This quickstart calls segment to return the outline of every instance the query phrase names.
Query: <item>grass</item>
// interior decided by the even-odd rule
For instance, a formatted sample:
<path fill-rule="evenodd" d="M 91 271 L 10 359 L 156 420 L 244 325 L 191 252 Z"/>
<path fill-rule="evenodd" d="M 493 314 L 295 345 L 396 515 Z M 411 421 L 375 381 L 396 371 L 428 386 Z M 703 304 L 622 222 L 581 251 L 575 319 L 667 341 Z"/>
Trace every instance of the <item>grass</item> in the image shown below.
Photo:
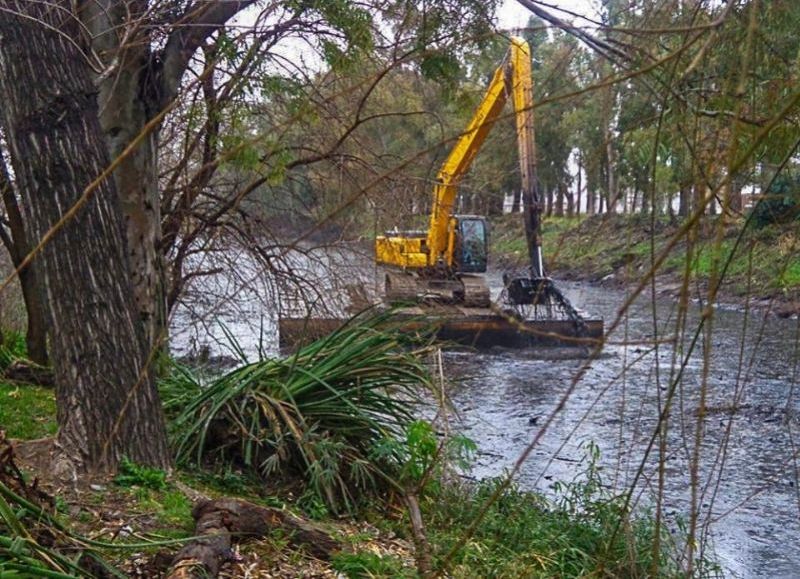
<path fill-rule="evenodd" d="M 142 487 L 134 493 L 139 508 L 146 512 L 154 513 L 158 523 L 164 527 L 161 532 L 167 529 L 171 531 L 170 535 L 174 537 L 183 536 L 192 536 L 194 528 L 194 521 L 192 517 L 192 502 L 180 491 L 174 488 L 168 488 L 161 491 L 153 491 Z"/>
<path fill-rule="evenodd" d="M 449 482 L 431 487 L 421 500 L 421 509 L 434 566 L 446 576 L 456 578 L 485 577 L 489 578 L 516 577 L 546 578 L 555 577 L 668 577 L 681 576 L 674 548 L 679 538 L 666 530 L 661 538 L 662 549 L 655 566 L 652 548 L 655 530 L 648 513 L 633 513 L 625 509 L 623 498 L 613 494 L 603 482 L 595 453 L 585 462 L 586 468 L 574 481 L 555 484 L 556 498 L 549 498 L 511 486 L 491 505 L 471 536 L 456 548 L 490 497 L 501 483 L 498 478 L 473 483 Z M 408 567 L 399 567 L 398 559 L 375 556 L 354 546 L 354 553 L 336 558 L 334 568 L 349 577 L 399 577 L 410 571 Z M 372 523 L 386 534 L 396 534 L 411 542 L 410 522 L 406 516 L 396 518 L 388 511 L 379 510 L 369 514 Z M 718 576 L 719 570 L 712 561 L 701 561 L 697 576 Z"/>
<path fill-rule="evenodd" d="M 613 274 L 619 279 L 636 278 L 650 269 L 651 243 L 657 255 L 666 249 L 678 228 L 663 217 L 656 221 L 653 229 L 649 216 L 633 215 L 603 215 L 577 218 L 546 218 L 542 226 L 545 261 L 549 270 L 560 276 L 599 280 Z M 734 295 L 753 294 L 766 297 L 800 291 L 800 240 L 795 231 L 796 225 L 774 225 L 760 229 L 748 228 L 728 267 L 724 281 L 727 292 Z M 700 281 L 707 281 L 711 276 L 715 261 L 723 263 L 734 249 L 735 239 L 743 225 L 743 221 L 727 224 L 719 250 L 715 248 L 716 224 L 710 217 L 703 227 L 697 229 L 698 235 L 689 264 L 692 277 Z M 505 216 L 494 221 L 491 253 L 501 265 L 512 264 L 525 265 L 527 257 L 521 219 Z M 671 250 L 661 268 L 660 275 L 676 279 L 683 274 L 687 258 L 687 242 L 682 238 Z"/>
<path fill-rule="evenodd" d="M 497 501 L 493 502 L 467 541 L 461 540 L 501 482 L 498 478 L 467 484 L 444 484 L 425 496 L 421 505 L 435 566 L 453 578 L 482 577 L 641 577 L 654 575 L 664 577 L 680 576 L 680 568 L 674 556 L 675 537 L 665 530 L 661 539 L 662 549 L 656 562 L 652 548 L 655 532 L 651 517 L 645 513 L 634 513 L 627 510 L 622 496 L 613 494 L 604 483 L 598 465 L 599 453 L 594 445 L 590 445 L 584 462 L 585 468 L 572 482 L 554 484 L 556 497 L 552 500 L 534 492 L 526 492 L 512 486 L 504 490 Z M 698 576 L 715 576 L 720 572 L 712 561 L 701 561 Z M 408 521 L 404 519 L 394 527 L 398 533 L 408 533 Z"/>
<path fill-rule="evenodd" d="M 418 576 L 413 570 L 404 566 L 402 560 L 395 556 L 378 554 L 368 551 L 363 551 L 354 553 L 339 553 L 334 556 L 331 567 L 346 577 L 354 579 L 384 577 L 405 577 L 409 578 Z"/>
<path fill-rule="evenodd" d="M 781 287 L 791 288 L 800 286 L 800 259 L 796 258 L 789 264 L 779 278 Z"/>
<path fill-rule="evenodd" d="M 16 359 L 22 359 L 26 357 L 26 345 L 24 337 L 21 333 L 13 331 L 4 331 L 0 328 L 0 374 Z"/>
<path fill-rule="evenodd" d="M 54 390 L 31 385 L 4 382 L 0 378 L 0 428 L 4 429 L 8 437 L 22 439 L 35 439 L 54 435 L 57 430 Z"/>
<path fill-rule="evenodd" d="M 5 430 L 8 438 L 27 439 L 35 439 L 54 435 L 57 430 L 54 390 L 27 384 L 4 381 L 2 377 L 3 372 L 12 362 L 26 357 L 25 335 L 12 331 L 2 331 L 2 337 L 0 344 L 0 429 Z"/>

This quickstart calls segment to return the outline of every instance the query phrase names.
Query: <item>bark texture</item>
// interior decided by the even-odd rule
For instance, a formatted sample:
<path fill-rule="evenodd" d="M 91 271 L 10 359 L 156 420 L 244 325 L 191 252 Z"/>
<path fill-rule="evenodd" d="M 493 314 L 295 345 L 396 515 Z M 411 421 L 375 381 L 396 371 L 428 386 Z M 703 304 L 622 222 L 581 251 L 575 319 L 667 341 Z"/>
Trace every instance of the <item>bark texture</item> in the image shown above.
<path fill-rule="evenodd" d="M 91 46 L 103 63 L 108 74 L 98 81 L 100 122 L 112 159 L 117 158 L 143 130 L 161 102 L 158 92 L 159 75 L 150 51 L 150 41 L 145 37 L 138 37 L 146 30 L 140 25 L 146 17 L 148 2 L 139 0 L 125 2 L 98 0 L 85 3 L 80 15 L 92 37 Z M 158 132 L 154 131 L 144 137 L 136 148 L 118 164 L 114 174 L 123 216 L 135 303 L 148 347 L 153 347 L 166 327 L 163 262 L 160 250 L 161 217 L 156 156 Z"/>
<path fill-rule="evenodd" d="M 38 256 L 52 322 L 52 357 L 55 375 L 59 430 L 58 441 L 65 467 L 98 472 L 113 470 L 123 455 L 141 463 L 167 468 L 170 462 L 163 416 L 153 378 L 147 370 L 147 351 L 132 296 L 132 287 L 118 196 L 113 179 L 101 181 L 87 201 L 43 247 Z M 37 3 L 17 1 L 4 3 L 0 15 L 0 94 L 16 178 L 30 219 L 32 241 L 41 240 L 60 219 L 76 205 L 85 189 L 110 163 L 98 117 L 97 92 L 89 76 L 86 60 L 74 41 L 78 29 L 69 11 L 70 2 Z"/>
<path fill-rule="evenodd" d="M 159 6 L 145 0 L 93 0 L 80 3 L 79 17 L 91 37 L 91 46 L 106 68 L 96 80 L 99 88 L 100 121 L 112 159 L 120 155 L 145 129 L 146 125 L 178 96 L 181 80 L 193 55 L 207 38 L 239 11 L 252 4 L 254 0 L 225 2 L 201 0 L 187 4 L 183 14 L 172 13 L 173 25 L 164 48 L 156 53 L 151 52 L 153 26 L 148 26 Z M 167 307 L 165 270 L 161 231 L 162 220 L 157 158 L 159 131 L 157 125 L 116 168 L 114 175 L 121 202 L 136 307 L 149 347 L 159 347 L 166 337 Z"/>

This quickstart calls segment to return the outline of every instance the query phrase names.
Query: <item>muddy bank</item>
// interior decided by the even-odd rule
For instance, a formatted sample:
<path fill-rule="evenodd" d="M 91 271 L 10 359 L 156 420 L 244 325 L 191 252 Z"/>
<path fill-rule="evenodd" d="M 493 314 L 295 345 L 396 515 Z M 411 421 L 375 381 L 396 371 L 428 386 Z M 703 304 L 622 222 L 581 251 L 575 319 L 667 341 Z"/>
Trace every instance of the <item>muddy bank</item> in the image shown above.
<path fill-rule="evenodd" d="M 687 292 L 690 300 L 700 303 L 706 301 L 715 258 L 728 263 L 717 296 L 717 306 L 734 309 L 755 308 L 784 318 L 800 315 L 800 238 L 795 227 L 770 227 L 758 230 L 748 228 L 739 240 L 744 221 L 724 225 L 721 242 L 716 246 L 717 225 L 711 220 L 696 229 L 691 240 L 681 233 L 679 224 L 663 220 L 653 222 L 647 216 L 603 215 L 578 218 L 549 218 L 543 225 L 545 259 L 549 274 L 558 279 L 586 282 L 605 288 L 634 289 L 652 269 L 653 256 L 666 255 L 657 268 L 655 279 L 655 294 L 679 299 L 688 273 Z M 524 237 L 520 221 L 512 216 L 504 216 L 493 222 L 492 253 L 494 268 L 501 269 L 525 268 L 527 260 Z M 651 294 L 649 286 L 644 291 Z"/>

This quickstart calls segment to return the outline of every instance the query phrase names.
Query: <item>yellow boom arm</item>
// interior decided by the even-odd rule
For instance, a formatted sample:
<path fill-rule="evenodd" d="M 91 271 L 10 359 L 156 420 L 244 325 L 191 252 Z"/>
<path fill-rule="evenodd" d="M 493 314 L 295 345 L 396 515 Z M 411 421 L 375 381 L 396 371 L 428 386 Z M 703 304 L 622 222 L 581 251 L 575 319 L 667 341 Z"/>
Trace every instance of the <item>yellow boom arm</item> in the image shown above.
<path fill-rule="evenodd" d="M 452 248 L 448 248 L 449 242 L 448 228 L 457 192 L 457 186 L 462 176 L 466 173 L 504 107 L 507 97 L 511 92 L 515 111 L 523 189 L 530 180 L 532 171 L 531 164 L 534 158 L 532 131 L 532 83 L 530 50 L 526 40 L 512 36 L 508 57 L 496 71 L 482 100 L 468 126 L 456 143 L 438 173 L 438 182 L 434 190 L 434 203 L 431 215 L 427 241 L 432 265 L 439 259 L 444 259 L 447 265 L 452 265 Z"/>
<path fill-rule="evenodd" d="M 425 238 L 412 236 L 394 237 L 379 237 L 376 241 L 376 254 L 379 262 L 414 269 L 434 266 L 440 263 L 453 267 L 454 251 L 453 208 L 460 179 L 466 173 L 504 107 L 507 99 L 511 94 L 514 106 L 523 192 L 526 200 L 536 200 L 535 181 L 535 155 L 533 131 L 531 56 L 529 46 L 524 39 L 513 37 L 507 56 L 495 72 L 484 96 L 465 131 L 459 138 L 438 173 L 428 233 Z"/>

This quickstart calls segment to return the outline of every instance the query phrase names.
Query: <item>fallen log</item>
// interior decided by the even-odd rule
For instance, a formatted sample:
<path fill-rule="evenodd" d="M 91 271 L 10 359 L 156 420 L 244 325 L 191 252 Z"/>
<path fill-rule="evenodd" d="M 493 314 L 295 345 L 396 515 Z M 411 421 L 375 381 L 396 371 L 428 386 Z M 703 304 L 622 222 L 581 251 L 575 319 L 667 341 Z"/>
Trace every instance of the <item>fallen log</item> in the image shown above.
<path fill-rule="evenodd" d="M 50 368 L 44 367 L 28 361 L 22 360 L 14 360 L 6 369 L 2 374 L 4 378 L 14 381 L 52 388 L 54 385 L 54 377 L 53 372 Z"/>
<path fill-rule="evenodd" d="M 311 523 L 279 509 L 260 506 L 241 500 L 224 498 L 199 502 L 194 508 L 192 514 L 196 524 L 195 533 L 199 538 L 184 546 L 173 559 L 167 579 L 190 579 L 218 576 L 220 567 L 233 556 L 231 548 L 234 540 L 265 537 L 277 528 L 283 530 L 292 544 L 303 547 L 312 555 L 320 559 L 329 560 L 333 554 L 341 549 L 341 545 L 327 533 Z"/>

